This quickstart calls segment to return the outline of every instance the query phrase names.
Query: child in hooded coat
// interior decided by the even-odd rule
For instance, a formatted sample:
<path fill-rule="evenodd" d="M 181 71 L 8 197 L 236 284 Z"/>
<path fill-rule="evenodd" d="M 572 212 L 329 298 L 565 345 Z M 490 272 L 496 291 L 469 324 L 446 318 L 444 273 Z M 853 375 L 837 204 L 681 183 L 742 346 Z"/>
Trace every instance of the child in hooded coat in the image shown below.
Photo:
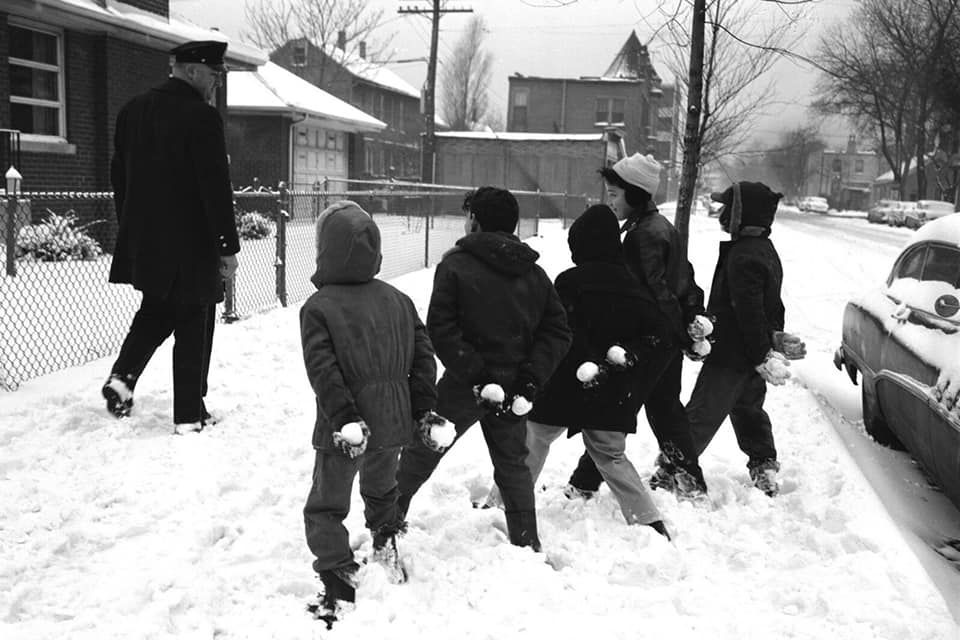
<path fill-rule="evenodd" d="M 529 451 L 526 461 L 535 483 L 543 468 L 551 443 L 566 431 L 570 438 L 580 432 L 588 454 L 615 497 L 628 524 L 647 524 L 669 539 L 669 535 L 658 510 L 637 471 L 625 453 L 626 434 L 636 432 L 638 411 L 656 385 L 658 375 L 647 366 L 651 360 L 660 360 L 671 348 L 671 326 L 657 307 L 653 292 L 633 275 L 626 266 L 621 246 L 618 220 L 612 209 L 604 204 L 590 207 L 573 222 L 568 233 L 568 242 L 575 267 L 560 273 L 554 284 L 566 312 L 573 335 L 572 346 L 537 400 L 528 416 L 526 444 Z M 581 381 L 577 372 L 584 363 L 597 364 L 601 372 L 593 380 Z M 619 347 L 627 352 L 616 362 L 609 362 L 607 355 L 611 347 Z M 500 497 L 492 490 L 488 503 L 497 504 Z"/>
<path fill-rule="evenodd" d="M 380 232 L 373 219 L 355 203 L 343 200 L 327 208 L 316 221 L 317 269 L 311 280 L 318 290 L 305 301 L 300 313 L 302 347 L 307 376 L 316 396 L 317 415 L 311 443 L 316 451 L 312 485 L 304 509 L 306 541 L 315 558 L 313 566 L 324 584 L 324 593 L 314 613 L 332 625 L 344 603 L 354 602 L 357 566 L 343 522 L 349 511 L 353 479 L 359 472 L 366 524 L 373 534 L 374 559 L 384 563 L 396 582 L 406 578 L 397 554 L 396 535 L 404 529 L 403 516 L 397 512 L 397 472 L 400 449 L 410 441 L 416 421 L 435 415 L 437 371 L 433 348 L 412 301 L 395 287 L 376 278 L 382 262 Z"/>

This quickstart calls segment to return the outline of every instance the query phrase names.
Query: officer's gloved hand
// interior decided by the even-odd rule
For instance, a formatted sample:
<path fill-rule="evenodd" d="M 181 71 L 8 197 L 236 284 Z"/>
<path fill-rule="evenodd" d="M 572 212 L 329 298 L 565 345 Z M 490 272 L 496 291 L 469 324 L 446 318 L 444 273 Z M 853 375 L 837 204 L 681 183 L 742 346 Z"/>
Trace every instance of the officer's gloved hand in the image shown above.
<path fill-rule="evenodd" d="M 777 386 L 783 385 L 791 376 L 789 369 L 790 364 L 786 357 L 781 353 L 771 349 L 768 352 L 763 363 L 755 367 L 756 370 L 767 383 Z"/>
<path fill-rule="evenodd" d="M 773 350 L 781 353 L 789 360 L 796 360 L 803 359 L 806 355 L 806 346 L 800 337 L 790 333 L 782 331 L 774 331 L 772 335 L 772 345 Z"/>
<path fill-rule="evenodd" d="M 418 417 L 416 422 L 417 432 L 422 442 L 431 450 L 441 453 L 451 446 L 456 436 L 456 431 L 453 424 L 433 411 L 426 411 Z"/>
<path fill-rule="evenodd" d="M 351 458 L 355 458 L 361 455 L 365 452 L 368 442 L 370 431 L 366 423 L 362 420 L 346 423 L 337 431 L 332 434 L 332 438 L 335 445 L 344 453 Z"/>

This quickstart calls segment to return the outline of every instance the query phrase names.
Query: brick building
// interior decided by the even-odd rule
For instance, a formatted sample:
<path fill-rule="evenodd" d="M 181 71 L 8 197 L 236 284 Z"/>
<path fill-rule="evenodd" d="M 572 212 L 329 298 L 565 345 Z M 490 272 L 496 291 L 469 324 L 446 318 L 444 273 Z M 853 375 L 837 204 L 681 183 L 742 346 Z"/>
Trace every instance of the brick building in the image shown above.
<path fill-rule="evenodd" d="M 517 73 L 509 77 L 507 128 L 509 132 L 572 134 L 600 133 L 606 129 L 615 128 L 621 131 L 628 154 L 636 152 L 651 153 L 661 161 L 669 159 L 673 117 L 673 91 L 666 96 L 660 78 L 652 65 L 647 47 L 641 44 L 633 31 L 605 72 L 600 77 L 556 78 L 529 76 Z"/>
<path fill-rule="evenodd" d="M 0 5 L 0 27 L 5 31 L 0 40 L 0 63 L 5 67 L 0 76 L 0 128 L 21 130 L 23 190 L 110 190 L 109 171 L 115 117 L 127 99 L 165 80 L 169 71 L 169 49 L 188 40 L 210 39 L 225 40 L 224 35 L 169 17 L 169 0 L 131 0 L 125 3 L 101 0 L 81 4 L 67 0 L 9 0 Z M 251 68 L 265 62 L 265 56 L 257 50 L 230 41 L 226 59 L 233 68 Z M 225 106 L 225 93 L 220 100 Z"/>
<path fill-rule="evenodd" d="M 813 177 L 807 184 L 807 196 L 822 196 L 827 198 L 831 206 L 838 209 L 867 210 L 871 204 L 871 192 L 875 181 L 880 174 L 885 163 L 881 156 L 874 151 L 857 151 L 856 137 L 850 134 L 845 150 L 825 150 L 811 155 L 808 160 L 809 172 Z"/>
<path fill-rule="evenodd" d="M 380 132 L 386 124 L 289 72 L 271 61 L 254 71 L 232 73 L 228 90 L 227 146 L 231 157 L 231 176 L 236 186 L 251 185 L 256 177 L 262 185 L 275 186 L 282 180 L 296 190 L 309 190 L 327 178 L 347 178 L 347 168 L 350 163 L 348 136 Z"/>
<path fill-rule="evenodd" d="M 385 66 L 367 59 L 365 43 L 360 42 L 356 51 L 348 52 L 345 34 L 341 31 L 336 47 L 325 49 L 304 38 L 291 40 L 270 55 L 271 61 L 385 123 L 386 128 L 378 132 L 352 133 L 347 136 L 350 164 L 347 169 L 349 177 L 360 179 L 375 179 L 393 177 L 404 179 L 418 179 L 420 174 L 420 139 L 424 128 L 420 108 L 420 92 Z"/>

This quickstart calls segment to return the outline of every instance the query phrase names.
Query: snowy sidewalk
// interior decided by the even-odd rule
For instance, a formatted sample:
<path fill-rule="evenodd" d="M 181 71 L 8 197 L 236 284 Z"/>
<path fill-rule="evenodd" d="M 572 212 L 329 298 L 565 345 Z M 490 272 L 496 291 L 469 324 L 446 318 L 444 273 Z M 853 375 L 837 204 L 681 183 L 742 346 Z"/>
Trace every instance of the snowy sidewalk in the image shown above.
<path fill-rule="evenodd" d="M 702 459 L 714 508 L 695 508 L 659 491 L 653 494 L 676 536 L 673 545 L 645 527 L 627 527 L 606 488 L 590 503 L 566 501 L 560 491 L 581 450 L 578 440 L 558 440 L 542 474 L 538 505 L 545 556 L 508 545 L 499 510 L 473 510 L 469 501 L 488 487 L 492 472 L 479 429 L 472 430 L 450 453 L 411 505 L 410 531 L 400 542 L 413 574 L 408 585 L 391 586 L 376 565 L 364 570 L 357 610 L 329 633 L 302 610 L 318 587 L 303 538 L 302 505 L 308 491 L 314 456 L 309 446 L 314 407 L 301 360 L 296 306 L 217 328 L 209 405 L 224 414 L 225 422 L 200 434 L 171 437 L 170 344 L 158 352 L 139 385 L 135 416 L 120 422 L 106 415 L 98 390 L 110 365 L 107 359 L 29 382 L 18 392 L 0 395 L 0 638 L 371 638 L 618 638 L 667 637 L 671 640 L 765 638 L 868 640 L 940 640 L 960 637 L 944 603 L 836 437 L 813 396 L 797 383 L 771 390 L 767 397 L 782 461 L 783 494 L 772 501 L 753 488 L 729 427 L 725 426 Z M 565 232 L 548 221 L 531 244 L 542 253 L 541 263 L 552 276 L 570 264 Z M 642 474 L 649 473 L 656 450 L 650 430 L 642 423 L 627 450 Z M 433 275 L 428 269 L 395 279 L 425 314 Z M 714 219 L 693 219 L 691 245 L 715 257 Z M 358 494 L 347 523 L 361 556 L 370 550 Z M 684 389 L 691 389 L 697 366 L 685 366 Z M 697 265 L 698 281 L 708 281 L 711 264 Z"/>

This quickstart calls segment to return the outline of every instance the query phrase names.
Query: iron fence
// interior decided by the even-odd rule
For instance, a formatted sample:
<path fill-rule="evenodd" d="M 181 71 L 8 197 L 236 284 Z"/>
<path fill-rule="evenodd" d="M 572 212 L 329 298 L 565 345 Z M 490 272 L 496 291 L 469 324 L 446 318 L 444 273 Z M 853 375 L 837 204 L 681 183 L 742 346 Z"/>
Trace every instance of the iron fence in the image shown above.
<path fill-rule="evenodd" d="M 108 277 L 117 228 L 112 192 L 28 192 L 16 197 L 0 197 L 0 261 L 5 266 L 0 283 L 0 389 L 15 390 L 22 381 L 116 353 L 140 303 L 140 293 L 128 286 L 109 285 Z M 219 310 L 223 321 L 233 321 L 254 313 L 305 300 L 315 289 L 309 280 L 315 269 L 315 219 L 328 204 L 345 198 L 355 201 L 373 216 L 381 230 L 383 262 L 379 277 L 387 279 L 436 264 L 463 233 L 462 201 L 468 187 L 382 182 L 329 181 L 323 189 L 311 191 L 241 191 L 234 194 L 237 223 L 241 233 L 240 267 L 234 280 L 225 286 L 225 299 Z M 537 235 L 544 211 L 559 212 L 565 223 L 583 211 L 588 201 L 583 197 L 533 192 L 514 192 L 520 205 L 521 217 L 517 232 L 522 239 Z"/>

